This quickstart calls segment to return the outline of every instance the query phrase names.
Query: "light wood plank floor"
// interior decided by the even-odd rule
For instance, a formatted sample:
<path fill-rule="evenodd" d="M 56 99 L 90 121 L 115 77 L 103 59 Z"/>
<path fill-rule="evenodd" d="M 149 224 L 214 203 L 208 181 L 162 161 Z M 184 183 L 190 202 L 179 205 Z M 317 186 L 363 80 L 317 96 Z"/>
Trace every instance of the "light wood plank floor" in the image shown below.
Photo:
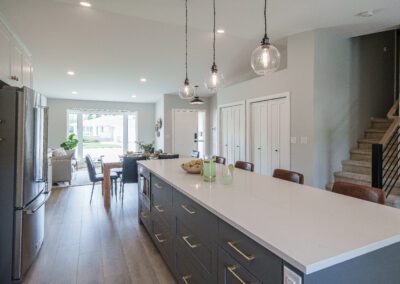
<path fill-rule="evenodd" d="M 92 205 L 89 204 L 91 186 L 85 186 L 54 189 L 50 200 L 46 205 L 45 239 L 39 257 L 27 273 L 24 283 L 40 284 L 45 283 L 138 283 L 175 283 L 172 276 L 145 230 L 137 221 L 137 185 L 126 185 L 124 202 L 113 197 L 112 207 L 108 212 L 103 208 L 100 183 L 95 189 Z"/>

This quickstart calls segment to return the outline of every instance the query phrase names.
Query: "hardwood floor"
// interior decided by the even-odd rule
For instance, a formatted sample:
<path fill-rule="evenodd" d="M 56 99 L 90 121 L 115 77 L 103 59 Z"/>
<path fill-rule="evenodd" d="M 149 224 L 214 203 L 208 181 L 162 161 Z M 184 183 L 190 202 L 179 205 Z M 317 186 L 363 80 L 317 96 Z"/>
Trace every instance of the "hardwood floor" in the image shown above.
<path fill-rule="evenodd" d="M 100 185 L 96 186 L 93 198 L 92 205 L 89 204 L 91 186 L 85 186 L 54 189 L 50 200 L 46 205 L 45 239 L 39 257 L 27 273 L 24 283 L 118 283 L 175 283 L 172 275 L 169 271 L 147 233 L 137 220 L 137 184 L 126 185 L 123 204 L 118 195 L 118 200 L 113 197 L 110 211 L 107 213 L 103 206 L 103 202 Z"/>

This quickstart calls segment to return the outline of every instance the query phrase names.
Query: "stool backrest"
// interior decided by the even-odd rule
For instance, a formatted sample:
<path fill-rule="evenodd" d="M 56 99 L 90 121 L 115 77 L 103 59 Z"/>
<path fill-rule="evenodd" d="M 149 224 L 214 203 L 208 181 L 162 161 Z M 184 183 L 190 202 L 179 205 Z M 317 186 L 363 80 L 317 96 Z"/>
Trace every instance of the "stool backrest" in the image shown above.
<path fill-rule="evenodd" d="M 138 168 L 137 161 L 142 160 L 146 160 L 146 157 L 142 156 L 144 157 L 123 157 L 122 181 L 122 183 L 137 183 L 138 181 Z"/>
<path fill-rule="evenodd" d="M 370 187 L 369 186 L 350 183 L 344 182 L 335 182 L 333 186 L 332 191 L 333 192 L 353 197 L 373 202 L 381 204 L 385 204 L 385 192 L 381 189 Z"/>
<path fill-rule="evenodd" d="M 297 183 L 302 184 L 304 184 L 304 175 L 300 173 L 282 169 L 275 169 L 273 175 L 273 177 L 288 181 Z"/>
<path fill-rule="evenodd" d="M 254 164 L 250 162 L 241 161 L 237 161 L 235 164 L 235 168 L 238 168 L 244 170 L 253 172 L 254 170 Z"/>

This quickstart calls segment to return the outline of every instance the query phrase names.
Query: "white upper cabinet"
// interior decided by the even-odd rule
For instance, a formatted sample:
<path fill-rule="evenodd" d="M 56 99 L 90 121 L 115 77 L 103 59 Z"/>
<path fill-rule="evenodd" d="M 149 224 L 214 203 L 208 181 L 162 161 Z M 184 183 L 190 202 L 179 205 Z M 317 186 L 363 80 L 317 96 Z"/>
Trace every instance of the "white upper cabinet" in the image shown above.
<path fill-rule="evenodd" d="M 0 79 L 10 85 L 18 87 L 26 86 L 32 88 L 32 79 L 33 81 L 32 70 L 33 70 L 30 56 L 26 53 L 24 48 L 19 43 L 8 29 L 7 29 L 0 20 Z"/>
<path fill-rule="evenodd" d="M 11 41 L 10 37 L 8 33 L 4 28 L 4 27 L 0 25 L 0 78 L 7 83 L 9 83 L 10 69 L 10 45 Z"/>

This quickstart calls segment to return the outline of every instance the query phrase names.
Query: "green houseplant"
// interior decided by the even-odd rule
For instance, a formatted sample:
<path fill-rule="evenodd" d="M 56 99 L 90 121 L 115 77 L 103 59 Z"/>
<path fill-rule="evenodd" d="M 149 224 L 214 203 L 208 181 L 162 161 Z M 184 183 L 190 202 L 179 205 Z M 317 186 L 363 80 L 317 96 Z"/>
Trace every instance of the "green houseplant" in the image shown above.
<path fill-rule="evenodd" d="M 136 143 L 139 147 L 140 150 L 143 150 L 144 153 L 151 153 L 154 148 L 154 142 L 147 144 L 144 143 L 140 141 L 136 141 Z"/>
<path fill-rule="evenodd" d="M 69 150 L 73 150 L 77 147 L 79 140 L 77 139 L 75 134 L 70 134 L 67 139 L 67 140 L 60 144 L 60 147 L 67 151 Z"/>

